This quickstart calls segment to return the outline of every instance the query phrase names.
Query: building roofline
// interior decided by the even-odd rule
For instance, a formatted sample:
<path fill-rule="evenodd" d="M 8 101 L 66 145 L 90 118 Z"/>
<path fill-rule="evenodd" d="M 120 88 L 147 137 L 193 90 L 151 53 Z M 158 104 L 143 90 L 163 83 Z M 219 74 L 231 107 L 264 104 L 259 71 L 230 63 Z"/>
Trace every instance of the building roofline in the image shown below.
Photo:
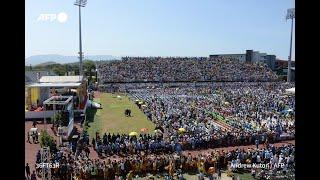
<path fill-rule="evenodd" d="M 212 54 L 208 56 L 214 56 L 217 55 L 215 56 L 228 55 L 247 55 L 245 54 Z"/>

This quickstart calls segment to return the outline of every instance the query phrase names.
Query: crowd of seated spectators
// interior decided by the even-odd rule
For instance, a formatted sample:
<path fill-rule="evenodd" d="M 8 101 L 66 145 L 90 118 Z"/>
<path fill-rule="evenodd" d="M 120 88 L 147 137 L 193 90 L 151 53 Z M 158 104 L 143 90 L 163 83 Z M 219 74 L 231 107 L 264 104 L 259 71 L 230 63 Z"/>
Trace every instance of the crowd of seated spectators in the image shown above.
<path fill-rule="evenodd" d="M 294 86 L 294 83 L 270 82 L 261 82 L 239 83 L 234 82 L 232 83 L 214 83 L 207 86 L 193 87 L 137 88 L 132 88 L 127 91 L 132 101 L 143 102 L 144 106 L 138 106 L 145 114 L 157 127 L 161 127 L 163 135 L 159 136 L 141 135 L 136 138 L 132 138 L 125 134 L 110 135 L 104 134 L 103 138 L 96 139 L 95 148 L 100 155 L 110 156 L 115 154 L 118 155 L 135 154 L 141 152 L 147 153 L 172 152 L 180 152 L 184 150 L 191 150 L 254 144 L 257 140 L 260 143 L 274 143 L 286 139 L 294 139 L 295 133 L 295 106 L 294 95 L 286 95 L 285 90 Z M 218 119 L 211 114 L 214 113 L 220 114 L 224 119 Z M 179 132 L 180 128 L 186 129 L 186 132 Z M 222 120 L 224 127 L 220 124 Z"/>
<path fill-rule="evenodd" d="M 185 82 L 204 81 L 277 81 L 278 79 L 277 75 L 263 63 L 240 62 L 234 59 L 218 57 L 213 58 L 201 57 L 124 57 L 120 60 L 104 61 L 97 63 L 98 74 L 100 78 L 100 84 L 104 84 L 114 82 L 177 82 L 181 81 Z"/>
<path fill-rule="evenodd" d="M 171 153 L 164 153 L 156 155 L 152 154 L 136 154 L 119 158 L 97 159 L 91 159 L 87 152 L 76 150 L 76 152 L 70 148 L 65 148 L 55 151 L 50 154 L 51 162 L 59 164 L 57 168 L 51 168 L 51 176 L 56 179 L 85 179 L 101 178 L 106 179 L 125 179 L 132 180 L 139 177 L 150 178 L 154 177 L 169 179 L 185 179 L 183 176 L 184 173 L 193 173 L 198 174 L 200 180 L 206 177 L 210 179 L 214 177 L 221 177 L 221 171 L 224 170 L 228 175 L 232 176 L 232 172 L 237 172 L 242 171 L 251 172 L 254 177 L 262 177 L 262 173 L 275 177 L 280 175 L 287 176 L 290 174 L 294 177 L 295 162 L 295 152 L 294 145 L 284 145 L 277 147 L 271 144 L 258 148 L 240 148 L 233 150 L 211 150 L 207 152 L 194 154 L 188 153 L 181 154 Z M 248 164 L 270 164 L 269 168 L 235 168 L 239 163 Z M 36 159 L 40 158 L 39 152 Z M 41 172 L 37 174 L 41 177 Z"/>
<path fill-rule="evenodd" d="M 239 142 L 246 137 L 250 139 L 248 143 L 252 142 L 255 136 L 259 136 L 264 134 L 260 140 L 265 140 L 269 133 L 278 138 L 282 134 L 293 137 L 295 133 L 295 106 L 294 95 L 288 96 L 284 90 L 295 85 L 278 82 L 264 82 L 262 83 L 217 83 L 212 86 L 196 88 L 163 88 L 130 90 L 129 93 L 133 98 L 137 98 L 145 102 L 146 106 L 140 108 L 149 119 L 159 126 L 163 127 L 167 136 L 172 140 L 177 141 L 186 141 L 191 143 L 196 141 L 205 142 L 210 142 L 219 139 L 217 142 L 228 139 L 232 142 Z M 224 123 L 229 129 L 221 125 L 216 118 L 211 115 L 216 112 L 226 119 Z M 187 132 L 179 135 L 178 128 L 185 128 Z"/>

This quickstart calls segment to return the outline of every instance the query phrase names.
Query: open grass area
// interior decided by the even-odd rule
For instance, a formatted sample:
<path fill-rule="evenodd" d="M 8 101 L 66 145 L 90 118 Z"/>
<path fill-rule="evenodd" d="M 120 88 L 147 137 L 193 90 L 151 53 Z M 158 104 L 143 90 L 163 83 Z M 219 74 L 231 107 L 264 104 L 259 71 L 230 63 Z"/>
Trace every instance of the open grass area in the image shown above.
<path fill-rule="evenodd" d="M 89 128 L 87 129 L 90 137 L 95 137 L 95 132 L 99 132 L 101 134 L 106 133 L 104 132 L 111 133 L 123 133 L 127 134 L 133 131 L 140 133 L 141 128 L 149 128 L 149 133 L 153 134 L 155 126 L 152 122 L 148 120 L 144 113 L 126 96 L 121 95 L 121 99 L 117 98 L 117 94 L 105 93 L 101 93 L 99 98 L 95 98 L 94 101 L 102 104 L 102 109 L 95 110 L 88 108 L 87 113 L 87 119 Z M 131 109 L 131 117 L 126 117 L 124 114 L 124 110 L 127 108 Z"/>

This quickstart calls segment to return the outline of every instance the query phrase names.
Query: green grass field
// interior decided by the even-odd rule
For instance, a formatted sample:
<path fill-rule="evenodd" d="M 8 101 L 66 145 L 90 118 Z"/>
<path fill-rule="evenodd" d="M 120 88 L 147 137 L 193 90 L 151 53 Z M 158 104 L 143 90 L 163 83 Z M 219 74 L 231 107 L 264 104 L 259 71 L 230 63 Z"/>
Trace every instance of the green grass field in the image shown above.
<path fill-rule="evenodd" d="M 100 134 L 104 134 L 105 132 L 109 133 L 123 133 L 127 134 L 133 131 L 140 133 L 141 128 L 148 128 L 149 133 L 153 134 L 155 126 L 152 122 L 148 120 L 144 113 L 126 96 L 120 96 L 123 98 L 119 99 L 117 98 L 117 94 L 105 93 L 100 93 L 100 97 L 93 100 L 102 104 L 102 109 L 95 110 L 87 108 L 87 120 L 90 127 L 87 129 L 90 137 L 95 137 L 95 132 L 99 132 Z M 127 108 L 131 109 L 131 113 L 132 117 L 126 117 L 124 114 L 124 110 Z"/>

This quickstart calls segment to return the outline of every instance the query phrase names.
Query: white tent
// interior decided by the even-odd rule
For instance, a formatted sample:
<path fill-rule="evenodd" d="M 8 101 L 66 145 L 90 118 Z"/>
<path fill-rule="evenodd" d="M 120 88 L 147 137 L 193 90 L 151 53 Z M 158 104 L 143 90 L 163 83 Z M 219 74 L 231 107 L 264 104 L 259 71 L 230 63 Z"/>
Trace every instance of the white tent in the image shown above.
<path fill-rule="evenodd" d="M 288 93 L 295 94 L 295 86 L 294 88 L 286 89 L 287 94 Z"/>

